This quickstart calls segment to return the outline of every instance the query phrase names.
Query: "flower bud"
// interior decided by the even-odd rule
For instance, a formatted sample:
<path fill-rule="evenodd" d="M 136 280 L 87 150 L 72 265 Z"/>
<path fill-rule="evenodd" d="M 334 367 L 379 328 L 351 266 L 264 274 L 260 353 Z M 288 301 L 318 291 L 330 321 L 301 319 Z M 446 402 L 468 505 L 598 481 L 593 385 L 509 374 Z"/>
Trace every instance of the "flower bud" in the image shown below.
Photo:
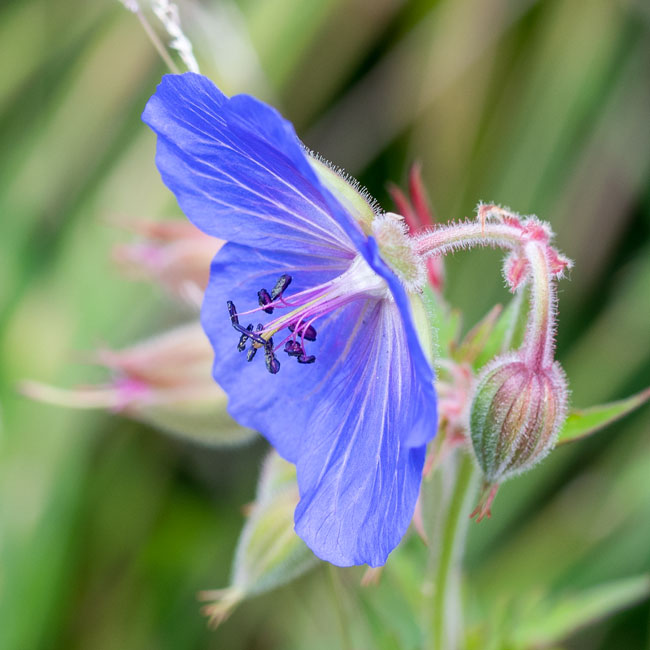
<path fill-rule="evenodd" d="M 111 370 L 113 377 L 105 384 L 66 390 L 27 381 L 22 386 L 23 393 L 39 401 L 76 408 L 103 408 L 129 416 L 175 435 L 210 445 L 227 446 L 246 443 L 256 435 L 253 431 L 239 426 L 226 412 L 226 395 L 212 378 L 211 369 L 213 355 L 211 347 L 198 321 L 182 326 L 138 343 L 122 350 L 102 349 L 93 355 L 93 360 Z"/>
<path fill-rule="evenodd" d="M 138 221 L 124 225 L 140 236 L 137 241 L 126 244 L 117 245 L 113 250 L 113 258 L 132 278 L 152 281 L 162 286 L 173 294 L 200 304 L 202 294 L 208 282 L 211 261 L 225 242 L 210 236 L 206 235 L 189 223 L 170 220 L 168 221 Z"/>
<path fill-rule="evenodd" d="M 319 561 L 294 530 L 294 511 L 299 499 L 295 466 L 282 458 L 273 450 L 267 458 L 261 473 L 255 502 L 240 536 L 235 554 L 230 587 L 225 589 L 203 592 L 199 595 L 202 600 L 213 601 L 202 610 L 216 626 L 225 619 L 236 605 L 244 599 L 273 589 L 289 582 L 313 567 Z"/>
<path fill-rule="evenodd" d="M 485 367 L 478 378 L 470 416 L 470 429 L 474 453 L 487 484 L 495 485 L 529 469 L 547 455 L 554 445 L 557 435 L 566 415 L 567 393 L 565 376 L 559 364 L 555 362 L 549 367 L 529 365 L 516 353 L 497 358 Z"/>

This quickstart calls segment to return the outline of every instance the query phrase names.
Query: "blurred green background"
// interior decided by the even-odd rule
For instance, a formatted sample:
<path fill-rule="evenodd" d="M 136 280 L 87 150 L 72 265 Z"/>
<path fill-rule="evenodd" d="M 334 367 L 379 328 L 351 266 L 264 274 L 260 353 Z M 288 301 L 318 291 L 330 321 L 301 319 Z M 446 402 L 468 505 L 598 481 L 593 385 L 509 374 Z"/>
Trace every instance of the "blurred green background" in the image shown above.
<path fill-rule="evenodd" d="M 218 632 L 208 630 L 194 597 L 198 589 L 225 586 L 245 504 L 253 497 L 263 442 L 238 450 L 207 451 L 113 415 L 72 412 L 28 401 L 17 394 L 16 383 L 28 377 L 64 387 L 103 379 L 102 372 L 83 364 L 84 355 L 103 342 L 117 347 L 192 317 L 154 288 L 123 279 L 110 262 L 110 246 L 126 237 L 109 222 L 117 215 L 133 218 L 181 215 L 153 166 L 154 138 L 138 117 L 165 69 L 135 17 L 114 0 L 5 0 L 0 7 L 0 215 L 0 649 L 336 648 L 327 574 L 322 568 L 275 593 L 244 604 Z M 403 184 L 411 162 L 419 160 L 439 220 L 470 216 L 479 200 L 498 202 L 552 222 L 560 249 L 576 261 L 570 280 L 561 281 L 558 356 L 567 371 L 576 407 L 619 398 L 650 386 L 650 7 L 645 0 L 227 0 L 180 1 L 181 17 L 202 69 L 229 94 L 249 91 L 281 108 L 307 144 L 360 179 L 388 210 L 387 180 Z M 466 586 L 475 622 L 507 618 L 526 593 L 575 589 L 650 571 L 650 409 L 646 408 L 592 438 L 558 450 L 536 470 L 501 489 L 491 521 L 470 528 Z M 495 251 L 456 255 L 447 265 L 448 297 L 465 312 L 466 328 L 506 296 Z M 572 635 L 561 647 L 568 649 L 650 649 L 650 608 L 646 602 Z M 385 626 L 389 647 L 411 647 L 378 604 L 352 602 L 352 587 L 361 574 L 355 569 L 343 573 L 350 620 L 362 615 Z"/>

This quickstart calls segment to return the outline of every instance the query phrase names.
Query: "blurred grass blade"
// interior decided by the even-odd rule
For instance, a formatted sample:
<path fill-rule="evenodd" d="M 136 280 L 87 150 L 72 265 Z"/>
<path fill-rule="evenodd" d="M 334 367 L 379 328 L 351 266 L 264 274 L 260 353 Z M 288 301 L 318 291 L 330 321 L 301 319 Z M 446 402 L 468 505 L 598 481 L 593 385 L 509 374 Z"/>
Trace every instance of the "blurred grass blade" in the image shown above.
<path fill-rule="evenodd" d="M 634 604 L 650 595 L 650 575 L 644 575 L 619 580 L 595 587 L 576 595 L 554 598 L 554 604 L 545 604 L 538 608 L 531 620 L 519 623 L 514 634 L 512 647 L 524 649 L 542 647 L 560 641 L 580 628 L 601 618 Z"/>
<path fill-rule="evenodd" d="M 558 438 L 558 445 L 581 439 L 596 432 L 623 417 L 641 406 L 650 399 L 650 388 L 626 399 L 585 409 L 571 411 Z"/>

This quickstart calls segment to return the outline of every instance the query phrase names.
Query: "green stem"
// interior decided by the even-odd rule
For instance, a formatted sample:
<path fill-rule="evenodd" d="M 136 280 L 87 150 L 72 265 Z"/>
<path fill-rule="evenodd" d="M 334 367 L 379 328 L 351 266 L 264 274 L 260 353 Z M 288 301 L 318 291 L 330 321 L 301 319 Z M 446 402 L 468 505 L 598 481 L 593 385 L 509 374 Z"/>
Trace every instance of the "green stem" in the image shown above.
<path fill-rule="evenodd" d="M 426 513 L 422 512 L 428 520 L 429 554 L 427 565 L 424 623 L 425 636 L 424 650 L 457 650 L 462 634 L 462 615 L 460 597 L 460 567 L 469 520 L 470 499 L 475 475 L 474 463 L 467 452 L 459 450 L 450 461 L 436 470 L 425 490 Z"/>
<path fill-rule="evenodd" d="M 350 635 L 347 617 L 344 607 L 344 591 L 338 571 L 333 565 L 327 565 L 327 571 L 332 591 L 335 611 L 339 629 L 340 646 L 342 650 L 353 650 L 352 640 Z"/>

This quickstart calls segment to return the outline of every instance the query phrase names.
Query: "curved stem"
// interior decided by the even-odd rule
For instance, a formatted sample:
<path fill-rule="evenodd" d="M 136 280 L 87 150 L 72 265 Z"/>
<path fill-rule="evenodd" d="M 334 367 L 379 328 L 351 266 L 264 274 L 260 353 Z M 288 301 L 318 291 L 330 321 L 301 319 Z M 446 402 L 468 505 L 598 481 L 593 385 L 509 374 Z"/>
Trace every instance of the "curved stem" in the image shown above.
<path fill-rule="evenodd" d="M 490 222 L 483 222 L 479 221 L 456 223 L 447 226 L 439 227 L 415 238 L 415 251 L 424 257 L 436 255 L 443 255 L 457 250 L 475 246 L 497 246 L 509 249 L 521 246 L 521 229 L 509 224 Z"/>
<path fill-rule="evenodd" d="M 554 348 L 554 327 L 556 311 L 556 288 L 550 272 L 548 258 L 544 247 L 537 242 L 532 241 L 525 245 L 525 254 L 531 268 L 531 291 L 530 310 L 526 335 L 523 346 L 523 351 L 525 360 L 529 366 L 546 368 L 552 364 Z"/>
<path fill-rule="evenodd" d="M 441 255 L 461 249 L 476 246 L 496 246 L 515 251 L 516 258 L 520 258 L 530 272 L 531 291 L 528 321 L 525 339 L 520 351 L 527 364 L 533 368 L 548 368 L 553 361 L 556 308 L 556 290 L 554 277 L 549 259 L 549 252 L 553 253 L 548 244 L 548 239 L 542 240 L 526 232 L 527 222 L 514 222 L 514 215 L 510 215 L 508 221 L 488 221 L 480 218 L 474 222 L 458 223 L 438 228 L 416 238 L 415 245 L 416 251 L 425 258 L 435 255 Z M 536 228 L 543 233 L 540 225 L 536 223 Z"/>

